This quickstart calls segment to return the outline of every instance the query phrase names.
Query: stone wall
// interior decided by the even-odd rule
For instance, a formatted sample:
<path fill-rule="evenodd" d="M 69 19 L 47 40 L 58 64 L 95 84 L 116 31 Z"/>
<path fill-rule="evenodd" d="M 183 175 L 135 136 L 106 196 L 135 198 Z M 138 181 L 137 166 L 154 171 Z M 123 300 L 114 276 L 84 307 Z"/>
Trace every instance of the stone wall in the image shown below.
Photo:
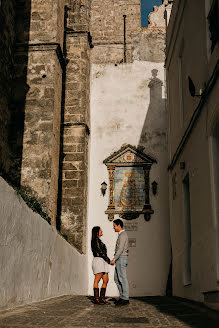
<path fill-rule="evenodd" d="M 144 61 L 146 61 L 161 62 L 165 60 L 165 33 L 164 29 L 144 28 L 141 29 L 132 33 L 133 55 L 133 60 Z M 145 47 L 145 44 L 147 44 L 147 47 Z M 153 52 L 152 50 L 153 47 Z"/>
<path fill-rule="evenodd" d="M 68 294 L 69 295 L 74 294 L 87 295 L 87 261 L 86 256 L 81 255 L 58 234 L 53 226 L 51 226 L 37 214 L 32 211 L 9 185 L 0 177 L 0 190 L 1 194 L 0 205 L 0 265 L 1 269 L 0 290 L 0 309 L 6 309 L 25 304 L 39 301 L 50 298 Z"/>
<path fill-rule="evenodd" d="M 15 159 L 14 163 L 20 168 L 20 183 L 27 192 L 38 200 L 42 208 L 51 218 L 54 225 L 56 220 L 59 166 L 60 123 L 61 117 L 62 73 L 65 64 L 62 53 L 64 30 L 64 0 L 42 2 L 37 0 L 31 1 L 31 7 L 29 1 L 19 0 L 17 4 L 17 14 L 16 18 L 17 34 L 17 42 L 15 68 L 16 76 L 15 92 L 18 96 L 13 105 L 16 115 L 19 119 L 21 128 L 17 129 L 16 121 L 12 128 L 15 132 L 13 142 L 17 150 L 14 155 Z M 22 90 L 26 91 L 22 96 Z"/>
<path fill-rule="evenodd" d="M 23 141 L 22 169 L 21 176 L 21 185 L 26 189 L 28 193 L 35 197 L 40 203 L 43 209 L 51 218 L 55 223 L 57 201 L 58 185 L 59 155 L 61 103 L 62 69 L 56 53 L 57 46 L 52 46 L 38 47 L 34 46 L 33 48 L 29 48 L 28 61 L 27 83 L 30 87 L 26 97 L 25 106 L 25 117 Z M 20 51 L 18 55 L 22 55 Z"/>
<path fill-rule="evenodd" d="M 63 82 L 64 92 L 64 96 L 62 122 L 62 142 L 61 146 L 60 181 L 59 210 L 59 223 L 61 232 L 70 243 L 75 246 L 78 251 L 82 253 L 86 253 L 87 203 L 87 182 L 88 160 L 89 115 L 90 74 L 90 48 L 89 29 L 90 1 L 66 1 L 66 16 L 65 53 L 67 61 L 67 65 Z"/>
<path fill-rule="evenodd" d="M 131 32 L 141 27 L 141 0 L 105 0 L 103 1 L 93 0 L 91 6 L 91 24 L 90 29 L 93 41 L 94 47 L 92 51 L 92 63 L 119 63 L 124 57 L 124 19 L 123 15 L 126 15 L 126 32 L 127 62 L 132 62 Z"/>
<path fill-rule="evenodd" d="M 64 18 L 64 0 L 54 0 L 56 1 L 49 0 L 45 1 L 37 0 L 16 0 L 16 34 L 17 42 L 43 43 L 46 42 L 54 42 L 59 43 L 62 47 L 64 32 L 63 34 Z"/>
<path fill-rule="evenodd" d="M 67 15 L 67 29 L 72 30 L 77 32 L 84 31 L 89 31 L 90 19 L 90 11 L 91 1 L 89 0 L 65 0 L 65 3 L 68 14 Z"/>

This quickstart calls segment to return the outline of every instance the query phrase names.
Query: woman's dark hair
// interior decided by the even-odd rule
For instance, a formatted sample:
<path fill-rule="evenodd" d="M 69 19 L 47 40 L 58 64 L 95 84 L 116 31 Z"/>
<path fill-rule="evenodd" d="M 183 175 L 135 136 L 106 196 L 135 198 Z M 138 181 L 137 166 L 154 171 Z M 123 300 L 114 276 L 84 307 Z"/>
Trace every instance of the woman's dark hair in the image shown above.
<path fill-rule="evenodd" d="M 112 222 L 115 223 L 118 227 L 120 225 L 122 229 L 123 227 L 123 221 L 119 219 L 116 219 Z"/>
<path fill-rule="evenodd" d="M 98 236 L 99 238 L 99 233 L 100 227 L 98 226 L 96 226 L 92 228 L 92 233 L 91 244 L 92 242 L 92 241 L 96 239 Z"/>
<path fill-rule="evenodd" d="M 94 226 L 92 229 L 91 245 L 92 253 L 94 248 L 95 247 L 97 238 L 99 238 L 99 233 L 100 227 L 98 226 Z"/>

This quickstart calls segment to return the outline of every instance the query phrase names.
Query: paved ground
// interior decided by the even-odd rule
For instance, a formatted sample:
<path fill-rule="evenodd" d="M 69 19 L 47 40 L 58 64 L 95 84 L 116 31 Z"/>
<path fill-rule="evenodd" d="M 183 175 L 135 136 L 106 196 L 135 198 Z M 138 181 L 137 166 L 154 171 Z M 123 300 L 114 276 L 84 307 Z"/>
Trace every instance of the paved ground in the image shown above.
<path fill-rule="evenodd" d="M 82 327 L 86 328 L 95 327 L 114 327 L 118 328 L 123 327 L 143 327 L 152 328 L 156 327 L 181 328 L 189 327 L 200 328 L 219 328 L 219 320 L 210 319 L 209 312 L 202 308 L 198 308 L 175 298 L 159 297 L 131 298 L 130 305 L 118 308 L 114 306 L 112 299 L 109 306 L 99 306 L 93 304 L 90 298 L 83 296 L 65 296 L 22 307 L 9 311 L 0 312 L 0 328 L 61 328 Z"/>

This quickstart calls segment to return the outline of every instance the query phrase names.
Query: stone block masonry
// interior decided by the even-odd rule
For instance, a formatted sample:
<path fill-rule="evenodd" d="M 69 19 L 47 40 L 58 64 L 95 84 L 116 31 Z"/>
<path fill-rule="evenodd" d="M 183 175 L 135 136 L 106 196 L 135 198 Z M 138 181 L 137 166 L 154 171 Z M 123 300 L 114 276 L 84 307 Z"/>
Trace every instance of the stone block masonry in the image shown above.
<path fill-rule="evenodd" d="M 28 193 L 38 199 L 43 209 L 51 218 L 55 225 L 56 215 L 58 184 L 59 159 L 60 125 L 62 73 L 62 69 L 56 53 L 57 45 L 53 46 L 39 46 L 29 47 L 28 62 L 27 83 L 30 87 L 26 97 L 25 110 L 25 118 L 23 140 L 23 151 L 22 162 L 21 183 L 22 187 L 26 189 Z M 17 54 L 22 56 L 21 51 Z"/>
<path fill-rule="evenodd" d="M 17 84 L 22 82 L 27 91 L 22 102 L 14 104 L 17 115 L 23 118 L 24 123 L 19 135 L 20 147 L 22 147 L 22 154 L 15 153 L 15 162 L 21 161 L 21 171 L 20 184 L 29 194 L 38 200 L 42 208 L 52 220 L 53 225 L 56 221 L 58 185 L 59 165 L 60 131 L 62 86 L 62 74 L 64 66 L 64 61 L 62 53 L 64 30 L 64 0 L 50 1 L 43 2 L 38 0 L 31 1 L 31 7 L 28 1 L 18 0 L 16 20 L 17 28 L 17 35 L 16 62 L 15 69 Z M 16 155 L 20 155 L 22 158 L 16 158 Z M 13 143 L 18 146 L 15 139 Z"/>
<path fill-rule="evenodd" d="M 64 29 L 64 0 L 49 0 L 45 1 L 39 0 L 17 0 L 18 4 L 19 14 L 16 19 L 17 33 L 17 42 L 41 43 L 50 42 L 54 42 L 59 43 L 62 48 L 63 43 Z"/>
<path fill-rule="evenodd" d="M 61 217 L 61 232 L 67 239 L 73 245 L 82 253 L 86 253 L 86 241 L 87 189 L 87 176 L 88 154 L 89 118 L 89 100 L 90 78 L 90 49 L 88 39 L 88 33 L 85 31 L 80 33 L 68 32 L 66 39 L 66 52 L 68 64 L 66 70 L 65 93 L 64 119 L 63 126 L 62 182 Z"/>
<path fill-rule="evenodd" d="M 100 64 L 109 63 L 118 63 L 124 58 L 124 20 L 123 15 L 126 15 L 126 34 L 127 62 L 132 62 L 132 56 L 131 33 L 141 27 L 141 0 L 101 0 L 103 1 L 93 0 L 91 6 L 91 20 L 90 29 L 93 41 L 95 47 L 92 51 L 92 58 L 91 56 L 92 63 Z"/>
<path fill-rule="evenodd" d="M 87 192 L 87 134 L 84 127 L 77 127 L 64 128 L 64 148 L 63 150 L 64 156 L 62 174 L 62 201 L 61 224 L 61 231 L 64 236 L 66 236 L 68 241 L 72 244 L 82 253 L 86 252 L 85 245 L 86 247 L 86 236 Z"/>
<path fill-rule="evenodd" d="M 68 12 L 67 17 L 67 28 L 68 30 L 72 30 L 76 32 L 84 31 L 89 31 L 90 21 L 90 12 L 91 2 L 93 1 L 87 0 L 65 0 L 65 4 L 67 8 L 66 8 Z"/>
<path fill-rule="evenodd" d="M 61 133 L 60 156 L 59 179 L 58 210 L 58 214 L 57 227 L 66 239 L 70 243 L 81 253 L 86 253 L 87 205 L 87 179 L 88 153 L 89 121 L 90 85 L 90 35 L 89 31 L 90 15 L 90 0 L 65 0 L 65 24 L 64 43 L 63 50 L 67 65 L 63 75 L 62 96 Z"/>

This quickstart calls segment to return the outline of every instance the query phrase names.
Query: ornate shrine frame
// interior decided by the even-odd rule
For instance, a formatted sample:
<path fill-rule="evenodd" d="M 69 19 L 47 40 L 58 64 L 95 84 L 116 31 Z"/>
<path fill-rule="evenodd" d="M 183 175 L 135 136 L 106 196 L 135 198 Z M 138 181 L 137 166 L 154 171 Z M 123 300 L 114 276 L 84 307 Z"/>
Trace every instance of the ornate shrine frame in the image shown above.
<path fill-rule="evenodd" d="M 121 147 L 121 149 L 114 153 L 103 161 L 103 162 L 107 167 L 109 175 L 110 188 L 109 193 L 109 202 L 107 210 L 105 212 L 108 216 L 109 221 L 113 221 L 115 214 L 119 214 L 120 217 L 127 220 L 130 220 L 138 218 L 140 214 L 144 214 L 145 221 L 150 221 L 151 216 L 154 212 L 150 204 L 150 170 L 153 163 L 157 163 L 157 161 L 137 148 L 129 144 Z M 115 179 L 115 172 L 116 168 L 130 168 L 134 173 L 135 168 L 142 168 L 144 173 L 144 188 L 143 186 L 144 194 L 144 203 L 141 209 L 132 208 L 117 210 L 115 202 L 115 195 L 116 191 L 114 190 L 115 184 L 114 177 Z M 137 193 L 137 187 L 136 190 Z"/>

